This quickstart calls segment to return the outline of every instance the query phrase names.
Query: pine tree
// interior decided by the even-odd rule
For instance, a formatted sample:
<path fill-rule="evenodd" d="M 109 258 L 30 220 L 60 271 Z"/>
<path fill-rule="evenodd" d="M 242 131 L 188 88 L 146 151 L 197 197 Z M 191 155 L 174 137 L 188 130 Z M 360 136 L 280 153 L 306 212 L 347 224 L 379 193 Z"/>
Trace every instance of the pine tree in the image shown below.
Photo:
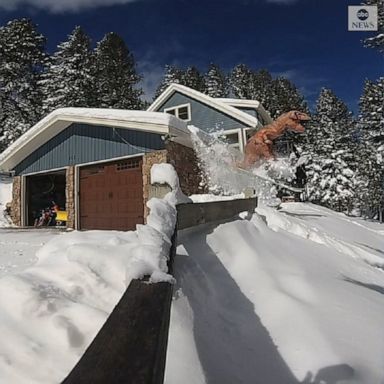
<path fill-rule="evenodd" d="M 274 118 L 272 111 L 276 110 L 276 97 L 273 86 L 273 79 L 271 74 L 265 69 L 261 69 L 261 70 L 254 72 L 251 77 L 249 86 L 250 94 L 250 98 L 254 100 L 261 102 L 265 109 L 269 111 Z"/>
<path fill-rule="evenodd" d="M 44 75 L 41 84 L 46 96 L 43 104 L 45 113 L 49 113 L 55 109 L 63 107 L 92 107 L 98 104 L 95 98 L 93 75 L 93 67 L 94 61 L 90 46 L 90 39 L 80 27 L 76 27 L 72 33 L 68 36 L 68 40 L 58 45 L 58 48 L 51 58 L 47 71 Z"/>
<path fill-rule="evenodd" d="M 155 93 L 154 99 L 155 98 L 156 98 L 163 93 L 166 88 L 171 84 L 173 83 L 180 84 L 182 83 L 183 75 L 183 71 L 178 68 L 178 67 L 170 65 L 166 65 L 165 68 L 165 73 L 163 78 Z"/>
<path fill-rule="evenodd" d="M 236 98 L 243 99 L 252 99 L 253 94 L 250 85 L 253 81 L 253 72 L 246 65 L 242 64 L 237 64 L 233 69 L 230 74 L 229 82 L 230 84 L 230 91 Z"/>
<path fill-rule="evenodd" d="M 238 64 L 232 71 L 230 77 L 230 88 L 232 93 L 235 97 L 243 99 L 256 100 L 260 102 L 266 110 L 270 113 L 272 117 L 276 117 L 274 112 L 278 109 L 277 100 L 273 83 L 272 75 L 266 70 L 262 69 L 258 71 L 253 71 L 243 64 Z"/>
<path fill-rule="evenodd" d="M 190 66 L 184 72 L 182 77 L 181 84 L 186 86 L 190 88 L 204 93 L 205 91 L 205 85 L 204 78 L 200 73 L 196 67 L 192 66 Z"/>
<path fill-rule="evenodd" d="M 291 110 L 298 110 L 303 112 L 308 113 L 309 111 L 307 104 L 303 96 L 296 87 L 290 80 L 283 77 L 278 77 L 272 81 L 272 85 L 275 96 L 273 105 L 270 108 L 271 116 L 275 118 L 282 114 Z"/>
<path fill-rule="evenodd" d="M 359 177 L 361 181 L 359 188 L 359 193 L 363 214 L 370 217 L 378 217 L 384 222 L 384 127 L 384 78 L 380 78 L 375 82 L 366 80 L 363 93 L 360 99 L 360 112 L 358 122 L 361 133 L 360 157 L 359 166 Z"/>
<path fill-rule="evenodd" d="M 384 54 L 384 0 L 366 0 L 361 4 L 366 5 L 377 5 L 378 15 L 378 30 L 373 37 L 371 37 L 364 39 L 364 46 L 377 49 Z"/>
<path fill-rule="evenodd" d="M 219 98 L 224 98 L 228 96 L 228 86 L 226 77 L 219 67 L 215 64 L 211 63 L 205 76 L 205 86 L 206 92 L 210 97 Z"/>
<path fill-rule="evenodd" d="M 316 113 L 313 118 L 313 122 L 308 133 L 310 141 L 306 151 L 312 155 L 307 165 L 307 172 L 308 180 L 307 189 L 309 200 L 339 211 L 351 210 L 355 200 L 355 181 L 356 155 L 355 128 L 355 124 L 347 107 L 330 89 L 322 89 L 316 105 Z"/>
<path fill-rule="evenodd" d="M 359 123 L 364 134 L 364 139 L 374 143 L 384 143 L 384 76 L 375 82 L 366 79 L 362 96 L 361 96 L 359 104 L 360 108 Z"/>
<path fill-rule="evenodd" d="M 41 106 L 42 100 L 42 95 L 38 82 L 46 60 L 45 49 L 45 38 L 37 30 L 36 26 L 29 19 L 19 19 L 8 22 L 7 25 L 0 28 L 0 97 L 1 119 L 0 150 L 4 149 L 39 120 L 41 116 L 42 110 Z"/>
<path fill-rule="evenodd" d="M 141 77 L 136 73 L 135 62 L 133 56 L 129 51 L 123 39 L 115 33 L 112 32 L 105 35 L 103 39 L 98 43 L 95 52 L 95 56 L 93 77 L 97 107 L 104 108 L 129 109 L 139 109 L 143 106 L 140 98 L 143 90 L 135 88 Z"/>

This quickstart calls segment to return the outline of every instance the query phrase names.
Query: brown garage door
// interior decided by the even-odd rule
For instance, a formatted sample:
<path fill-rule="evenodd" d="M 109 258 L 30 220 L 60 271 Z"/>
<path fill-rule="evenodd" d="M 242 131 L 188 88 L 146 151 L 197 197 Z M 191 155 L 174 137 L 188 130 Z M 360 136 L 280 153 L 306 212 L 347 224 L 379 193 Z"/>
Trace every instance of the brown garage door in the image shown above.
<path fill-rule="evenodd" d="M 142 158 L 134 158 L 116 162 L 89 166 L 80 168 L 80 229 L 109 229 L 128 230 L 135 229 L 135 225 L 139 223 L 143 223 L 143 191 L 142 168 Z"/>

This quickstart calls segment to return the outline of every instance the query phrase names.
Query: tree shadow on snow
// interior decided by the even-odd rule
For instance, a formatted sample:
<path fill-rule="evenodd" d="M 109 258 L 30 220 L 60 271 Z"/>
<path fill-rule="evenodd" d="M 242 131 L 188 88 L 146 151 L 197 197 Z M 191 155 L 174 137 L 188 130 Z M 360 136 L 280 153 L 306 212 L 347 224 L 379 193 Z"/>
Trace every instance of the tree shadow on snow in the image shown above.
<path fill-rule="evenodd" d="M 344 276 L 343 275 L 343 280 L 350 283 L 372 290 L 381 294 L 384 294 L 384 287 L 374 284 L 368 283 L 364 283 L 360 281 Z"/>
<path fill-rule="evenodd" d="M 354 378 L 354 369 L 347 364 L 340 364 L 338 365 L 330 366 L 323 368 L 319 370 L 315 377 L 310 373 L 307 374 L 302 384 L 336 384 L 342 382 L 347 382 L 345 381 Z"/>
<path fill-rule="evenodd" d="M 289 216 L 295 217 L 298 218 L 304 219 L 308 217 L 309 218 L 315 218 L 324 217 L 326 216 L 321 214 L 307 213 L 295 213 L 283 210 L 281 210 L 281 212 Z"/>
<path fill-rule="evenodd" d="M 375 251 L 379 253 L 384 255 L 384 251 L 380 249 L 373 247 L 363 243 L 357 242 L 356 243 L 363 246 L 367 248 Z"/>
<path fill-rule="evenodd" d="M 189 256 L 177 254 L 175 261 L 175 269 L 177 282 L 175 292 L 180 288 L 187 297 L 194 314 L 194 336 L 199 357 L 206 378 L 206 382 L 210 384 L 231 384 L 235 383 L 270 384 L 293 384 L 298 382 L 282 358 L 268 332 L 255 312 L 253 304 L 245 296 L 207 243 L 206 235 L 200 233 L 189 231 L 187 235 L 180 235 L 179 244 L 183 245 Z M 210 233 L 215 227 L 211 226 Z"/>

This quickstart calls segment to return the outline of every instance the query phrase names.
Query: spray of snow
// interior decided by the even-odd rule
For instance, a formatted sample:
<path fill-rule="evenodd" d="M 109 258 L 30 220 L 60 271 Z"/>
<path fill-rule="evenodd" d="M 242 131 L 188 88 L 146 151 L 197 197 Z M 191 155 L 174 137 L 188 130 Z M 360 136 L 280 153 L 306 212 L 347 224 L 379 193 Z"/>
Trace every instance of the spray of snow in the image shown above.
<path fill-rule="evenodd" d="M 261 166 L 248 171 L 243 170 L 239 166 L 242 162 L 243 158 L 243 154 L 220 139 L 221 133 L 208 134 L 193 126 L 189 126 L 192 142 L 199 161 L 199 165 L 206 177 L 206 184 L 210 193 L 222 195 L 236 195 L 243 192 L 247 188 L 252 188 L 261 200 L 272 204 L 276 197 L 277 191 L 273 181 L 282 179 L 290 181 L 294 178 L 295 169 L 289 165 L 289 160 L 283 159 L 267 162 Z"/>

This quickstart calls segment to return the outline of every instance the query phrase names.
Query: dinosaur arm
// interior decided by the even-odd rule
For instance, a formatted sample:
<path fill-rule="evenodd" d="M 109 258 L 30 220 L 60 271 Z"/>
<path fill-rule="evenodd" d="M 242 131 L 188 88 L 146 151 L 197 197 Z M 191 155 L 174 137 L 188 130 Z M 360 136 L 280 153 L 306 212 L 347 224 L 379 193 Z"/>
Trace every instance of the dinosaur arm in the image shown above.
<path fill-rule="evenodd" d="M 282 132 L 279 131 L 273 128 L 272 128 L 265 130 L 264 136 L 267 140 L 272 141 L 273 141 L 282 135 Z"/>
<path fill-rule="evenodd" d="M 254 137 L 255 140 L 262 143 L 271 144 L 276 138 L 280 136 L 280 134 L 278 134 L 271 129 L 262 129 L 255 134 Z"/>

